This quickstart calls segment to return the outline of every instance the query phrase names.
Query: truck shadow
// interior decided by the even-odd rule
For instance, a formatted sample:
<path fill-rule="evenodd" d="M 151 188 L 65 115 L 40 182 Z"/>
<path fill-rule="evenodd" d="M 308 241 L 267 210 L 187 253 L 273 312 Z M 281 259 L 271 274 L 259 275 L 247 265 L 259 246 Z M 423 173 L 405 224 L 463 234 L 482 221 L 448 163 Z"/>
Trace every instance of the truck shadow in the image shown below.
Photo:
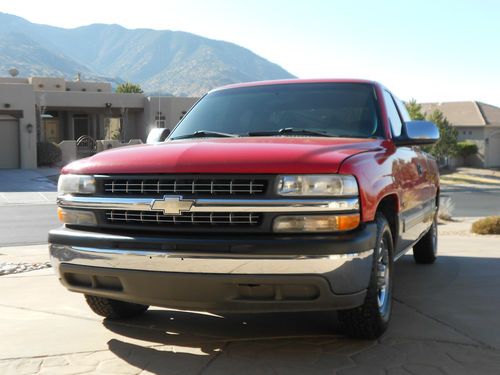
<path fill-rule="evenodd" d="M 118 358 L 129 364 L 156 374 L 181 373 L 330 373 L 338 369 L 356 366 L 358 357 L 367 356 L 375 359 L 379 351 L 391 350 L 398 361 L 404 364 L 405 354 L 393 348 L 403 342 L 433 343 L 442 342 L 481 347 L 500 348 L 500 326 L 495 324 L 500 308 L 500 300 L 491 296 L 499 295 L 500 258 L 460 257 L 441 256 L 436 264 L 431 266 L 415 265 L 411 256 L 404 256 L 397 264 L 395 275 L 394 314 L 390 329 L 379 341 L 353 340 L 343 336 L 335 314 L 326 312 L 220 315 L 156 309 L 147 312 L 142 318 L 131 321 L 104 321 L 104 327 L 120 336 L 108 342 L 109 349 Z M 385 364 L 374 359 L 372 368 L 383 371 Z"/>
<path fill-rule="evenodd" d="M 256 314 L 215 315 L 201 313 L 166 310 L 150 310 L 142 317 L 133 321 L 103 321 L 104 326 L 114 333 L 139 340 L 165 345 L 177 345 L 197 347 L 203 351 L 204 344 L 209 344 L 207 353 L 211 353 L 213 347 L 225 342 L 234 341 L 309 338 L 333 339 L 340 336 L 341 331 L 335 313 L 326 312 Z"/>

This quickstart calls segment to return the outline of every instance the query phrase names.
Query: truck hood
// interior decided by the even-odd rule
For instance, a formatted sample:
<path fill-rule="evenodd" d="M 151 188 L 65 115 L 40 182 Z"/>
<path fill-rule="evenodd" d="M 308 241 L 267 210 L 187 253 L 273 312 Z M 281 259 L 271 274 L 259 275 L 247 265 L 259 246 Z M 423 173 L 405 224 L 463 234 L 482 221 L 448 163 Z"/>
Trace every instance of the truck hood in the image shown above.
<path fill-rule="evenodd" d="M 142 145 L 119 148 L 99 153 L 92 157 L 73 162 L 64 168 L 62 173 L 91 174 L 120 174 L 209 173 L 215 174 L 236 173 L 240 174 L 335 173 L 346 158 L 357 153 L 380 149 L 383 140 L 373 139 L 302 137 L 259 137 L 245 138 L 210 138 L 170 141 L 153 145 Z"/>

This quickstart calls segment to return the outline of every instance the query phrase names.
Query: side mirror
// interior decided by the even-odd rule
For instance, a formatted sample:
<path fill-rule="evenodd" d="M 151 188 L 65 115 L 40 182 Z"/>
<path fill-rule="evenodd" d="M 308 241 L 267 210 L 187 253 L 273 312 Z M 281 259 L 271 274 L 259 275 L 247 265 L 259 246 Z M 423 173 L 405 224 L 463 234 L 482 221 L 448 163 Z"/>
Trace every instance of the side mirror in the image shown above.
<path fill-rule="evenodd" d="M 419 145 L 423 145 L 435 143 L 440 139 L 439 130 L 435 124 L 431 122 L 427 121 L 410 121 L 403 123 L 401 135 L 393 138 L 394 143 L 398 146 Z"/>
<path fill-rule="evenodd" d="M 168 136 L 170 133 L 170 129 L 166 128 L 153 128 L 149 133 L 146 142 L 148 144 L 152 144 L 165 141 L 165 140 Z"/>

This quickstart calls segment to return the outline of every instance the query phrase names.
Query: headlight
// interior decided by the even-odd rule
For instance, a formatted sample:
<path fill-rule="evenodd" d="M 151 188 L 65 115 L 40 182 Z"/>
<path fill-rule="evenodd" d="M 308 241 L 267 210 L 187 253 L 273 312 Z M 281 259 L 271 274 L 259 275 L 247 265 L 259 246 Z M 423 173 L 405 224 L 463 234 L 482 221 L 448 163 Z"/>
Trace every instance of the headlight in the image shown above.
<path fill-rule="evenodd" d="M 90 211 L 78 210 L 58 208 L 58 217 L 61 222 L 65 224 L 93 226 L 97 225 L 97 221 L 94 213 Z"/>
<path fill-rule="evenodd" d="M 83 175 L 76 175 L 69 174 L 65 175 L 60 175 L 58 183 L 58 195 L 71 194 L 94 194 L 96 190 L 96 184 L 95 180 L 93 176 Z"/>
<path fill-rule="evenodd" d="M 351 230 L 357 228 L 360 223 L 360 214 L 348 214 L 346 215 L 312 215 L 302 216 L 298 215 L 280 216 L 276 217 L 273 223 L 273 231 L 276 232 L 292 233 L 307 232 L 338 232 Z"/>
<path fill-rule="evenodd" d="M 358 195 L 358 190 L 357 183 L 354 177 L 350 175 L 283 175 L 278 177 L 277 194 L 291 196 L 354 196 Z"/>

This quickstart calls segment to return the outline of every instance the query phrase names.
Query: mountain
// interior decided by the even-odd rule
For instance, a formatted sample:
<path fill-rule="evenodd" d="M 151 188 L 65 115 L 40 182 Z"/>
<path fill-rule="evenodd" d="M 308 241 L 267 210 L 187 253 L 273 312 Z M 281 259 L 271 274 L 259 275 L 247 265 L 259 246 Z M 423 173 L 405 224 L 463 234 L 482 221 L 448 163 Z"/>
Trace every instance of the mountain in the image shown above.
<path fill-rule="evenodd" d="M 14 66 L 20 70 L 22 75 L 48 75 L 63 76 L 70 79 L 74 78 L 76 72 L 81 72 L 86 79 L 109 80 L 116 82 L 127 81 L 140 84 L 145 91 L 151 93 L 169 93 L 180 96 L 198 96 L 215 87 L 232 83 L 259 80 L 293 78 L 291 74 L 279 66 L 255 54 L 249 50 L 232 43 L 210 39 L 189 33 L 164 30 L 138 29 L 130 30 L 118 25 L 95 24 L 71 29 L 67 29 L 31 23 L 22 18 L 0 12 L 0 72 L 4 72 Z"/>

